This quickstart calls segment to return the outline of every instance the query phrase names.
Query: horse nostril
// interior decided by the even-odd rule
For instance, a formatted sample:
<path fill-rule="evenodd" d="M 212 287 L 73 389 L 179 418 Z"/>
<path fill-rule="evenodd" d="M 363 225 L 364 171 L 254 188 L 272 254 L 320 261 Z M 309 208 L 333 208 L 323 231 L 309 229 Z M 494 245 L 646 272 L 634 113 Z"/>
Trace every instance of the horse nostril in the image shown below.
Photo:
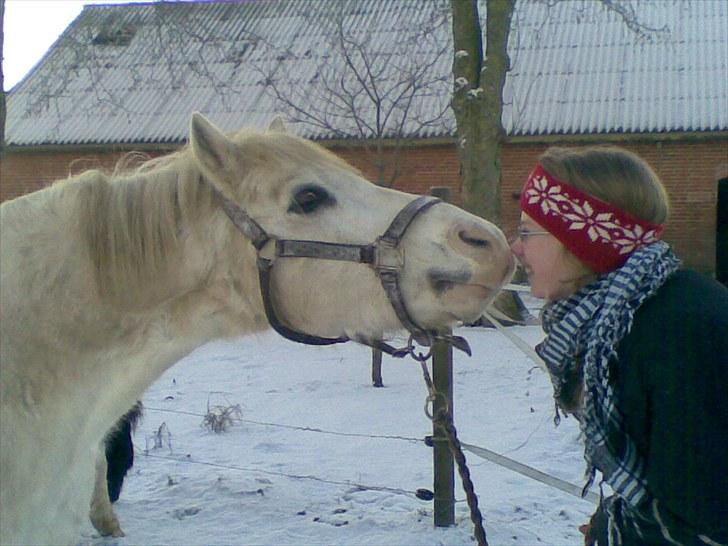
<path fill-rule="evenodd" d="M 437 293 L 443 293 L 453 288 L 454 286 L 454 282 L 448 280 L 441 279 L 437 280 L 433 280 L 432 285 L 434 289 Z"/>
<path fill-rule="evenodd" d="M 466 231 L 462 230 L 458 232 L 459 239 L 465 243 L 471 246 L 479 248 L 485 248 L 489 246 L 489 241 L 485 239 L 477 237 L 473 237 L 469 235 Z"/>

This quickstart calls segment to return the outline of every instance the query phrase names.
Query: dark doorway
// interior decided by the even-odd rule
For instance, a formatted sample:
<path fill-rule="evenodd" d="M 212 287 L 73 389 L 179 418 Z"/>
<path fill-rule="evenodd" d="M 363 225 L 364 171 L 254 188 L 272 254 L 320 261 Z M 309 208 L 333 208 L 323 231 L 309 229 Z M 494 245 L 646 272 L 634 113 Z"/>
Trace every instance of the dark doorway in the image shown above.
<path fill-rule="evenodd" d="M 716 249 L 716 279 L 728 287 L 728 178 L 722 178 L 718 183 L 717 216 Z"/>

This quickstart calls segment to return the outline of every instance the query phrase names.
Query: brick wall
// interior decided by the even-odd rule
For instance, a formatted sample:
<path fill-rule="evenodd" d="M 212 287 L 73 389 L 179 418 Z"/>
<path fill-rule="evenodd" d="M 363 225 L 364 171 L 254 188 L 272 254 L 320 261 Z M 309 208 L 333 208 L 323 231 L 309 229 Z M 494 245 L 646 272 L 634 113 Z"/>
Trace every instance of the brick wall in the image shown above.
<path fill-rule="evenodd" d="M 646 159 L 662 179 L 671 197 L 672 211 L 664 238 L 673 245 L 679 256 L 690 266 L 705 272 L 714 272 L 715 265 L 717 181 L 728 173 L 728 139 L 693 141 L 629 142 L 620 144 Z M 51 152 L 10 152 L 0 162 L 0 202 L 45 187 L 55 180 L 91 167 L 112 168 L 123 152 L 66 152 L 55 151 Z M 402 153 L 400 171 L 395 187 L 415 193 L 429 193 L 432 186 L 444 186 L 451 189 L 454 203 L 460 204 L 459 177 L 459 166 L 454 146 L 447 144 L 405 149 Z M 547 148 L 546 144 L 518 144 L 505 145 L 502 158 L 502 186 L 504 230 L 512 231 L 519 217 L 517 194 L 540 154 Z M 376 171 L 361 153 L 349 148 L 335 148 L 334 151 L 361 169 L 369 179 L 377 179 Z"/>
<path fill-rule="evenodd" d="M 65 178 L 72 174 L 77 174 L 91 168 L 99 168 L 111 170 L 123 153 L 102 151 L 98 152 L 28 152 L 7 152 L 0 160 L 0 202 L 47 187 L 57 180 Z"/>
<path fill-rule="evenodd" d="M 435 186 L 442 186 L 450 188 L 453 197 L 452 201 L 459 204 L 460 200 L 459 164 L 457 156 L 452 145 L 443 145 L 401 149 L 400 173 L 396 180 L 395 187 L 412 193 L 423 194 L 429 193 L 431 188 Z M 333 148 L 333 151 L 357 167 L 371 180 L 376 182 L 377 178 L 376 168 L 362 154 L 350 149 Z"/>

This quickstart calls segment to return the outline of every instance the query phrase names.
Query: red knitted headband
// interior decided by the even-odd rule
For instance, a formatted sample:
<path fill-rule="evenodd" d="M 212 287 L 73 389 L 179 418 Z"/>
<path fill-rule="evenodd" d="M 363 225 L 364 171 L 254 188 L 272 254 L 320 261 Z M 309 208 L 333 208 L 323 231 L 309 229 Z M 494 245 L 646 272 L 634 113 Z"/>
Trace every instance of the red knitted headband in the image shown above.
<path fill-rule="evenodd" d="M 622 266 L 631 253 L 640 247 L 658 240 L 665 227 L 639 219 L 612 205 L 579 190 L 553 177 L 541 165 L 537 165 L 530 175 L 521 195 L 520 206 L 522 210 L 553 235 L 572 253 L 597 273 L 605 273 Z"/>

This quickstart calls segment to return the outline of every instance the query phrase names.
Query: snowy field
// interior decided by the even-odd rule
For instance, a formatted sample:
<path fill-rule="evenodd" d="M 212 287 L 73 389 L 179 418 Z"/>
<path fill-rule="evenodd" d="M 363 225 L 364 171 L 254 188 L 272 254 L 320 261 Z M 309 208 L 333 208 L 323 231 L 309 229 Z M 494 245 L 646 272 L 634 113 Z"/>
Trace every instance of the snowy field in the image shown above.
<path fill-rule="evenodd" d="M 456 473 L 456 526 L 441 529 L 433 526 L 432 502 L 420 500 L 414 494 L 418 488 L 432 489 L 432 450 L 421 441 L 432 429 L 423 410 L 427 393 L 419 365 L 411 360 L 394 360 L 385 356 L 383 368 L 384 388 L 374 389 L 370 382 L 371 350 L 352 343 L 324 348 L 296 345 L 272 333 L 204 346 L 173 367 L 151 387 L 145 396 L 146 414 L 135 435 L 136 460 L 116 506 L 126 538 L 100 539 L 89 524 L 78 544 L 86 545 L 462 545 L 475 544 L 465 496 Z M 580 486 L 584 468 L 577 424 L 572 417 L 554 428 L 552 391 L 547 377 L 495 330 L 464 327 L 455 332 L 469 339 L 474 357 L 455 352 L 455 423 L 462 442 L 483 447 Z M 466 452 L 490 545 L 578 545 L 584 543 L 578 528 L 594 509 L 589 502 L 537 482 Z M 209 406 L 240 406 L 242 419 L 220 434 L 201 426 Z M 538 326 L 523 326 L 510 329 L 533 345 L 543 336 Z"/>

